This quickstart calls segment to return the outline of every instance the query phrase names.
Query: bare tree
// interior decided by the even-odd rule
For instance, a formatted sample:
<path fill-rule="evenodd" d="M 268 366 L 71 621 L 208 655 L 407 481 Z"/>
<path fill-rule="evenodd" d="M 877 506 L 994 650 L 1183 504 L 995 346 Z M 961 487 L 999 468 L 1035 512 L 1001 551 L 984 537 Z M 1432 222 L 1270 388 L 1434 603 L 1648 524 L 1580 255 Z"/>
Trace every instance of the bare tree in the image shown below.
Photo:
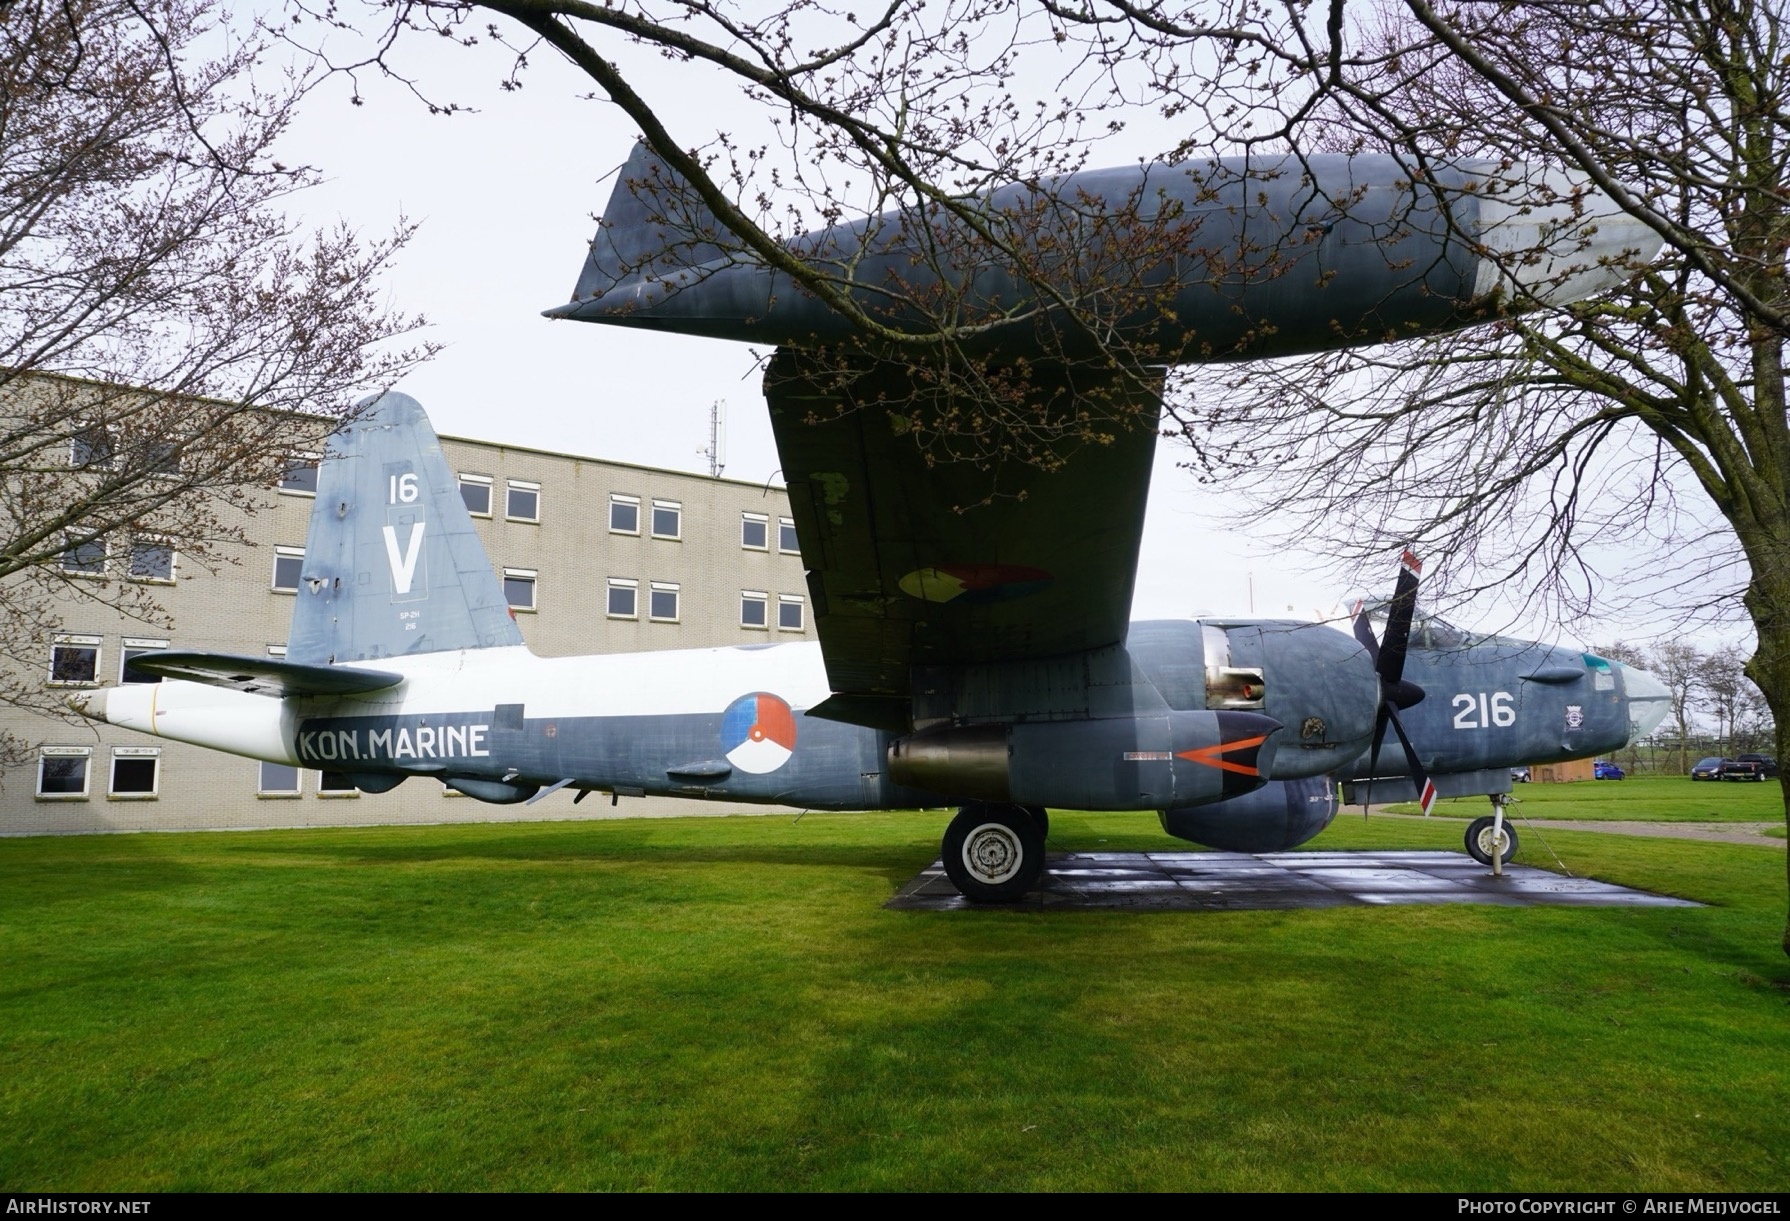
<path fill-rule="evenodd" d="M 185 565 L 212 566 L 243 536 L 241 525 L 297 455 L 318 449 L 357 392 L 384 384 L 428 351 L 382 347 L 421 322 L 390 312 L 378 299 L 376 278 L 408 231 L 366 244 L 345 229 L 301 235 L 282 213 L 285 197 L 313 180 L 312 170 L 280 166 L 271 153 L 302 91 L 288 79 L 272 90 L 254 74 L 263 46 L 236 38 L 206 0 L 73 0 L 9 4 L 0 14 L 0 505 L 0 701 L 55 713 L 55 692 L 44 687 L 48 642 L 61 625 L 56 607 L 95 600 L 152 623 L 160 620 L 153 590 L 177 552 Z"/>

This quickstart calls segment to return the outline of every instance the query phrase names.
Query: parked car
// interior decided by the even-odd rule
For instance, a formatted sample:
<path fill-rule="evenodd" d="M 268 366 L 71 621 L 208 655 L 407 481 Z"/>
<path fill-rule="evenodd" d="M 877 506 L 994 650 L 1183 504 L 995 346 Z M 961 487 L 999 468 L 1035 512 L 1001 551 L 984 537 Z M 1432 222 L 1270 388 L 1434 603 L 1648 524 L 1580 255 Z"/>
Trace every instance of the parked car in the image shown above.
<path fill-rule="evenodd" d="M 1714 781 L 1722 778 L 1723 770 L 1731 761 L 1721 757 L 1706 757 L 1698 761 L 1690 770 L 1690 778 L 1694 781 Z"/>
<path fill-rule="evenodd" d="M 1598 759 L 1594 763 L 1594 780 L 1625 780 L 1625 774 L 1623 770 L 1614 763 Z"/>
<path fill-rule="evenodd" d="M 1759 782 L 1778 774 L 1778 769 L 1775 759 L 1759 754 L 1740 754 L 1736 759 L 1724 762 L 1721 775 L 1724 780 L 1748 780 Z"/>
<path fill-rule="evenodd" d="M 1515 783 L 1527 783 L 1531 781 L 1531 768 L 1527 766 L 1517 766 L 1510 769 L 1511 780 Z"/>

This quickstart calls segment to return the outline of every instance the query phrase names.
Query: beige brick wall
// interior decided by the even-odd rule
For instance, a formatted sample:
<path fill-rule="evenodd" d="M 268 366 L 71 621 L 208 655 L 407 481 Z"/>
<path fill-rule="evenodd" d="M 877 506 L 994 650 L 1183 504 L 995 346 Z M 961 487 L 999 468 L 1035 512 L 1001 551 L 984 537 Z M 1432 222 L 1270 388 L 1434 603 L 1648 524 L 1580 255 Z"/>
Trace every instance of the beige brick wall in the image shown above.
<path fill-rule="evenodd" d="M 781 488 L 444 436 L 444 453 L 458 472 L 492 477 L 493 514 L 476 521 L 494 567 L 537 571 L 536 611 L 516 616 L 530 647 L 543 656 L 670 649 L 814 638 L 805 604 L 802 632 L 777 630 L 777 596 L 806 594 L 799 557 L 778 551 L 778 520 L 790 512 Z M 319 797 L 316 772 L 303 774 L 299 798 L 257 797 L 259 766 L 253 761 L 85 722 L 63 722 L 0 708 L 0 727 L 51 747 L 88 748 L 87 795 L 79 800 L 40 800 L 36 763 L 0 774 L 0 834 L 519 820 L 663 813 L 747 813 L 758 808 L 624 797 L 617 808 L 596 794 L 575 807 L 564 791 L 529 807 L 499 807 L 443 795 L 441 785 L 415 778 L 386 795 Z M 271 590 L 276 546 L 303 546 L 313 499 L 270 492 L 263 508 L 245 523 L 254 546 L 236 550 L 213 574 L 178 560 L 175 583 L 163 591 L 171 628 L 153 628 L 72 600 L 62 614 L 69 632 L 101 636 L 101 685 L 118 683 L 125 638 L 164 640 L 176 648 L 260 655 L 286 642 L 293 598 Z M 121 799 L 107 795 L 114 750 L 159 746 L 158 794 L 152 799 Z M 540 484 L 539 524 L 507 519 L 505 500 L 508 480 Z M 611 494 L 640 498 L 642 527 L 637 535 L 612 534 L 608 524 Z M 639 581 L 637 618 L 616 620 L 605 613 L 611 577 Z M 651 582 L 679 586 L 678 622 L 651 622 L 646 610 Z M 680 539 L 651 538 L 650 511 L 655 498 L 681 506 Z M 741 590 L 767 592 L 769 629 L 747 629 L 739 624 Z M 741 518 L 747 512 L 768 517 L 768 548 L 762 552 L 741 547 Z M 46 687 L 52 641 L 41 642 Z"/>

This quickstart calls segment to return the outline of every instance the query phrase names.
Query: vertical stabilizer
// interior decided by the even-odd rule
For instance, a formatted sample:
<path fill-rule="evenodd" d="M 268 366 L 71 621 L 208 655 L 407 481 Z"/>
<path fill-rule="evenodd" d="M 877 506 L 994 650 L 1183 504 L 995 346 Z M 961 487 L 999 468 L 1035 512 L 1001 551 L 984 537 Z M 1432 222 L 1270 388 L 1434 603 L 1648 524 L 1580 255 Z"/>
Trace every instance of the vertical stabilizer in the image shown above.
<path fill-rule="evenodd" d="M 332 439 L 321 467 L 289 642 L 288 660 L 311 664 L 363 661 L 413 654 L 523 644 L 502 589 L 464 505 L 457 480 L 441 453 L 439 441 L 420 403 L 407 395 L 390 392 L 362 403 L 352 421 Z"/>

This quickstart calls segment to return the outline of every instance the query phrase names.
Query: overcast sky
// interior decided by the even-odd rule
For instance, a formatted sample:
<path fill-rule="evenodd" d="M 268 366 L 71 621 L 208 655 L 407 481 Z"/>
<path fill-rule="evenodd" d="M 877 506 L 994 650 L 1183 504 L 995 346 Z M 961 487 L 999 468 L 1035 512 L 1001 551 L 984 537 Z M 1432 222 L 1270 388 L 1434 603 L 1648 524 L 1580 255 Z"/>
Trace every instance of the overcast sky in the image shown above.
<path fill-rule="evenodd" d="M 506 58 L 416 35 L 403 58 L 433 97 L 474 106 L 477 112 L 434 116 L 404 89 L 365 73 L 358 80 L 366 104 L 352 105 L 348 83 L 325 84 L 308 100 L 282 151 L 325 172 L 326 184 L 295 199 L 293 206 L 311 225 L 344 219 L 368 235 L 389 230 L 401 215 L 421 224 L 389 280 L 390 302 L 400 310 L 425 313 L 445 351 L 400 386 L 424 403 L 440 432 L 691 471 L 704 471 L 710 406 L 725 400 L 728 423 L 726 475 L 757 481 L 780 477 L 759 382 L 758 353 L 742 344 L 542 319 L 539 311 L 568 299 L 600 212 L 637 132 L 611 105 L 586 99 L 588 81 L 549 55 L 539 56 L 516 93 L 497 88 Z M 1309 575 L 1319 567 L 1314 557 L 1280 553 L 1216 524 L 1225 508 L 1176 467 L 1181 451 L 1160 442 L 1133 610 L 1135 619 L 1251 613 L 1309 618 L 1334 611 L 1349 592 Z M 736 125 L 745 110 L 726 81 L 669 63 L 653 72 L 667 125 L 687 147 L 707 143 L 723 121 Z M 1120 138 L 1101 159 L 1115 165 L 1149 154 L 1151 141 L 1141 132 L 1133 149 Z M 1595 624 L 1571 634 L 1582 644 L 1600 633 Z M 1390 590 L 1397 556 L 1388 555 L 1385 585 Z"/>

